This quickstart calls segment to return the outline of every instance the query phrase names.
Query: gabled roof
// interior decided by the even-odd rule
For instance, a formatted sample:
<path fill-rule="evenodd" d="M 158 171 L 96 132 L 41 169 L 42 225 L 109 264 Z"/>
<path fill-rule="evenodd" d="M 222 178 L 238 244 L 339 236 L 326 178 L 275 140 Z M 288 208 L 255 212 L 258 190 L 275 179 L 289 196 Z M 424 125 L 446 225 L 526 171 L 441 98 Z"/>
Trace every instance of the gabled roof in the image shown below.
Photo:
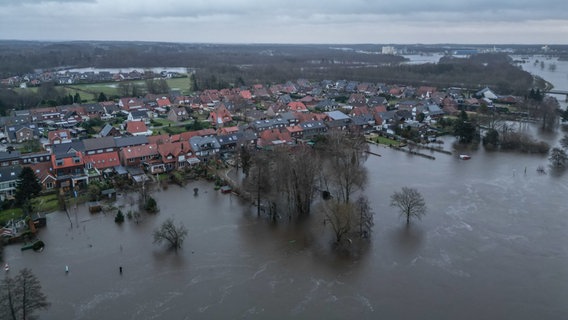
<path fill-rule="evenodd" d="M 238 143 L 236 142 L 243 137 L 243 133 L 237 132 L 228 134 L 220 135 L 216 137 L 220 145 L 221 146 L 234 144 Z"/>
<path fill-rule="evenodd" d="M 336 121 L 341 120 L 348 120 L 349 118 L 347 115 L 340 111 L 332 111 L 330 112 L 325 112 L 329 118 Z"/>
<path fill-rule="evenodd" d="M 91 155 L 86 155 L 84 158 L 85 163 L 92 163 L 95 168 L 99 169 L 103 169 L 121 165 L 117 150 L 112 152 L 103 153 Z"/>
<path fill-rule="evenodd" d="M 20 152 L 18 151 L 10 151 L 12 152 L 5 151 L 1 151 L 0 154 L 0 162 L 14 160 L 16 160 L 20 158 Z"/>
<path fill-rule="evenodd" d="M 283 129 L 284 130 L 276 129 L 272 129 L 270 130 L 265 130 L 259 134 L 259 140 L 258 145 L 262 147 L 262 146 L 266 146 L 276 144 L 282 144 L 287 143 L 292 141 L 291 135 L 289 130 Z"/>
<path fill-rule="evenodd" d="M 21 166 L 8 166 L 4 167 L 0 167 L 0 182 L 14 181 L 17 180 L 21 172 L 22 168 Z"/>
<path fill-rule="evenodd" d="M 300 123 L 300 127 L 301 126 L 303 131 L 311 130 L 321 128 L 319 129 L 327 128 L 324 122 L 322 121 L 308 121 Z"/>
<path fill-rule="evenodd" d="M 48 134 L 48 140 L 51 144 L 52 143 L 56 140 L 60 140 L 64 141 L 71 140 L 71 134 L 70 130 L 66 129 L 57 129 L 59 130 L 49 131 Z"/>
<path fill-rule="evenodd" d="M 156 100 L 159 107 L 164 107 L 171 106 L 172 104 L 169 98 L 165 97 L 163 97 Z"/>
<path fill-rule="evenodd" d="M 191 149 L 189 145 L 189 142 L 167 142 L 169 143 L 164 143 L 157 146 L 158 147 L 158 151 L 162 158 L 163 159 L 167 159 L 168 156 L 179 157 L 177 156 L 183 155 L 191 151 Z"/>
<path fill-rule="evenodd" d="M 176 140 L 179 141 L 179 135 L 174 135 L 174 136 L 166 134 L 160 134 L 162 135 L 157 135 L 149 136 L 148 139 L 148 143 L 160 145 L 161 144 L 175 142 Z"/>
<path fill-rule="evenodd" d="M 375 121 L 374 117 L 370 114 L 364 114 L 360 115 L 357 115 L 353 117 L 352 118 L 353 124 L 357 126 L 369 125 L 370 123 L 374 123 Z"/>
<path fill-rule="evenodd" d="M 52 164 L 51 162 L 40 162 L 31 164 L 27 165 L 23 165 L 25 166 L 29 166 L 34 172 L 40 183 L 44 183 L 47 179 L 51 179 L 53 180 L 57 179 L 54 177 Z"/>
<path fill-rule="evenodd" d="M 157 156 L 159 154 L 158 149 L 156 144 L 148 144 L 146 145 L 141 145 L 123 148 L 120 153 L 123 155 L 123 159 L 127 159 Z"/>
<path fill-rule="evenodd" d="M 130 114 L 133 119 L 147 119 L 149 118 L 148 113 L 147 111 L 141 110 L 132 110 L 134 111 L 130 111 Z"/>
<path fill-rule="evenodd" d="M 52 165 L 55 170 L 60 169 L 76 167 L 80 167 L 84 166 L 84 160 L 83 156 L 81 152 L 76 152 L 74 153 L 70 153 L 60 154 L 52 157 Z"/>
<path fill-rule="evenodd" d="M 61 144 L 56 144 L 52 146 L 52 153 L 57 156 L 61 155 L 70 154 L 74 154 L 77 152 L 83 152 L 85 151 L 85 147 L 82 140 L 74 140 L 69 143 Z"/>
<path fill-rule="evenodd" d="M 288 103 L 289 110 L 293 111 L 298 112 L 308 111 L 307 107 L 305 106 L 303 102 L 299 101 L 292 101 Z"/>
<path fill-rule="evenodd" d="M 103 128 L 99 134 L 100 134 L 100 136 L 104 137 L 109 135 L 113 129 L 118 130 L 111 125 L 110 124 L 106 124 Z"/>
<path fill-rule="evenodd" d="M 131 146 L 137 146 L 141 145 L 148 144 L 148 137 L 144 136 L 124 136 L 122 137 L 115 138 L 114 137 L 116 146 L 120 148 Z"/>
<path fill-rule="evenodd" d="M 189 141 L 192 137 L 197 136 L 214 136 L 216 135 L 216 131 L 211 128 L 207 128 L 209 129 L 205 129 L 194 131 L 188 131 L 180 133 L 180 140 L 183 141 Z"/>
<path fill-rule="evenodd" d="M 148 129 L 146 125 L 143 121 L 129 121 L 125 123 L 127 132 L 134 135 L 135 134 L 144 133 L 148 131 Z"/>
<path fill-rule="evenodd" d="M 102 149 L 115 148 L 116 146 L 115 140 L 113 136 L 109 136 L 107 137 L 95 138 L 85 139 L 84 138 L 83 143 L 85 147 L 85 151 L 89 151 L 93 150 Z"/>
<path fill-rule="evenodd" d="M 196 152 L 203 150 L 204 148 L 211 149 L 219 149 L 220 145 L 216 137 L 207 137 L 195 136 L 191 138 L 190 137 L 189 143 L 190 142 L 192 150 Z"/>

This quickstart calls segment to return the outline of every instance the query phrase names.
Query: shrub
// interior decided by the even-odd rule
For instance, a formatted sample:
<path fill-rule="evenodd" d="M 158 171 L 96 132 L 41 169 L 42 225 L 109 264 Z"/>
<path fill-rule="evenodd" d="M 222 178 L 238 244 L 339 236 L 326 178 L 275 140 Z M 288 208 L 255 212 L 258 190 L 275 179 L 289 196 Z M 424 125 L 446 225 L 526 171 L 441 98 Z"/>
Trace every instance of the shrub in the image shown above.
<path fill-rule="evenodd" d="M 120 223 L 124 222 L 124 215 L 120 209 L 119 209 L 116 215 L 114 220 L 115 220 L 116 223 Z"/>
<path fill-rule="evenodd" d="M 149 196 L 147 200 L 146 201 L 144 208 L 147 212 L 152 213 L 156 213 L 158 210 L 157 203 L 153 197 Z"/>

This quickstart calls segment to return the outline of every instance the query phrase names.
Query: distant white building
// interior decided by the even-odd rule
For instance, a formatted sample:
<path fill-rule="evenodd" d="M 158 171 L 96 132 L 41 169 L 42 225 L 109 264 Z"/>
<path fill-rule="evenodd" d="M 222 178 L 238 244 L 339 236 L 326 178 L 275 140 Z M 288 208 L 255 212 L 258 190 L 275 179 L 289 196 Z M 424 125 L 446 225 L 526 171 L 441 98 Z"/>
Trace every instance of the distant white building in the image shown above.
<path fill-rule="evenodd" d="M 382 54 L 389 54 L 393 55 L 396 54 L 396 48 L 392 46 L 383 46 L 382 49 Z"/>

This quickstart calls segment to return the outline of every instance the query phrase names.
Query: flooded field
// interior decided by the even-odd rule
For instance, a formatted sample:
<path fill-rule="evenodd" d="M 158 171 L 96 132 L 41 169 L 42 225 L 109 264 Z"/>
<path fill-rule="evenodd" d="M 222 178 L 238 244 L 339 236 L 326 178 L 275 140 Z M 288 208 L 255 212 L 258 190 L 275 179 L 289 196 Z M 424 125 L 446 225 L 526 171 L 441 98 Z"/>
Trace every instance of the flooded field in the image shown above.
<path fill-rule="evenodd" d="M 565 298 L 568 294 L 568 218 L 567 209 L 568 180 L 565 176 L 537 174 L 536 166 L 547 163 L 546 157 L 472 151 L 472 160 L 464 161 L 454 156 L 435 154 L 435 161 L 380 147 L 372 147 L 382 157 L 370 156 L 367 164 L 371 178 L 367 190 L 375 215 L 375 228 L 369 249 L 356 258 L 341 258 L 329 251 L 331 236 L 318 221 L 311 221 L 311 227 L 272 226 L 256 216 L 255 209 L 233 195 L 221 194 L 205 182 L 192 182 L 184 188 L 173 186 L 155 193 L 161 212 L 137 223 L 129 219 L 122 225 L 115 224 L 112 215 L 90 214 L 82 205 L 68 217 L 63 213 L 48 214 L 48 225 L 39 235 L 46 244 L 44 252 L 20 251 L 18 244 L 6 247 L 5 257 L 14 271 L 27 266 L 39 277 L 52 306 L 40 319 L 106 319 L 285 318 L 314 318 L 497 319 L 560 319 L 568 316 Z M 428 207 L 427 215 L 407 229 L 395 210 L 389 206 L 389 194 L 403 186 L 412 186 L 424 194 Z M 176 254 L 152 243 L 152 230 L 168 217 L 183 222 L 190 232 L 183 248 Z M 198 196 L 193 195 L 193 187 L 201 189 Z"/>

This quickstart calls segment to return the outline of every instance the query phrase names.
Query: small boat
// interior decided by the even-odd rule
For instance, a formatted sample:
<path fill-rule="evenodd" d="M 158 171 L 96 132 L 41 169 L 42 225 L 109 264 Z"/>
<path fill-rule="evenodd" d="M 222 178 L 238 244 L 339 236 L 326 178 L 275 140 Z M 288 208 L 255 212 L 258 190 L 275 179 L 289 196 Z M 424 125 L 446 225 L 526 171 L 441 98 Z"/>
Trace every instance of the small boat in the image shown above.
<path fill-rule="evenodd" d="M 459 157 L 461 160 L 467 160 L 471 159 L 471 156 L 466 154 L 460 154 Z"/>
<path fill-rule="evenodd" d="M 4 268 L 6 272 L 9 271 L 9 266 L 7 262 L 4 267 Z"/>

